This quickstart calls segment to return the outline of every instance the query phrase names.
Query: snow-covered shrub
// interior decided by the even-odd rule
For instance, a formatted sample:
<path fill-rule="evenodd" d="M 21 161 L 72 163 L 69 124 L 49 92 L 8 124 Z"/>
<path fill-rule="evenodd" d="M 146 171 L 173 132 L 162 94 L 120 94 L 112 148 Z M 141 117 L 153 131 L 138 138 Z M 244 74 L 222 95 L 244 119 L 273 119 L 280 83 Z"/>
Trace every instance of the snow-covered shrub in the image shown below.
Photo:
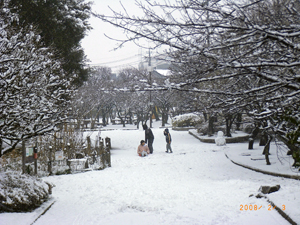
<path fill-rule="evenodd" d="M 202 124 L 200 126 L 200 124 L 196 126 L 197 132 L 198 133 L 203 135 L 207 135 L 208 131 L 208 123 L 206 123 Z"/>
<path fill-rule="evenodd" d="M 4 155 L 0 158 L 0 173 L 5 172 L 13 171 L 17 171 L 21 172 L 22 170 L 22 153 L 20 149 L 16 149 L 12 151 L 11 152 Z"/>
<path fill-rule="evenodd" d="M 198 114 L 193 113 L 189 113 L 187 114 L 179 115 L 172 118 L 172 126 L 175 127 L 184 127 L 195 126 L 196 124 L 200 124 L 204 122 L 204 118 Z"/>
<path fill-rule="evenodd" d="M 243 131 L 246 133 L 251 134 L 255 127 L 253 123 L 245 123 L 243 127 Z"/>
<path fill-rule="evenodd" d="M 0 173 L 0 212 L 11 212 L 9 211 L 18 212 L 23 212 L 30 211 L 38 207 L 49 198 L 49 194 L 51 194 L 52 185 L 43 181 L 43 180 L 36 177 L 30 176 L 25 174 L 21 175 L 17 173 L 13 172 L 7 172 L 5 173 Z"/>
<path fill-rule="evenodd" d="M 255 124 L 253 118 L 250 117 L 246 115 L 243 115 L 242 121 L 243 120 L 242 124 L 242 128 L 243 132 L 250 134 L 252 133 L 252 132 L 255 128 Z"/>

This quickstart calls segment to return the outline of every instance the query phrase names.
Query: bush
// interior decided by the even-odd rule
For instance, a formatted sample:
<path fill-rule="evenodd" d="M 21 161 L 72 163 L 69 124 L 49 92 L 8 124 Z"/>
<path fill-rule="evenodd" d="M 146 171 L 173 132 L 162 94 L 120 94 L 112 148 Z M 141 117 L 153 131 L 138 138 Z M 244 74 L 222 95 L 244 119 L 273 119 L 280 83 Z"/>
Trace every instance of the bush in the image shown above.
<path fill-rule="evenodd" d="M 24 212 L 31 211 L 38 207 L 49 198 L 53 185 L 45 182 L 41 179 L 24 174 L 23 175 L 13 172 L 7 172 L 5 173 L 0 173 L 0 212 Z"/>
<path fill-rule="evenodd" d="M 252 132 L 255 128 L 254 124 L 252 123 L 245 123 L 244 126 L 243 131 L 246 133 L 251 134 Z"/>
<path fill-rule="evenodd" d="M 204 120 L 202 116 L 192 113 L 188 113 L 190 114 L 187 114 L 176 116 L 172 118 L 172 126 L 175 127 L 187 127 L 194 126 L 203 122 Z"/>

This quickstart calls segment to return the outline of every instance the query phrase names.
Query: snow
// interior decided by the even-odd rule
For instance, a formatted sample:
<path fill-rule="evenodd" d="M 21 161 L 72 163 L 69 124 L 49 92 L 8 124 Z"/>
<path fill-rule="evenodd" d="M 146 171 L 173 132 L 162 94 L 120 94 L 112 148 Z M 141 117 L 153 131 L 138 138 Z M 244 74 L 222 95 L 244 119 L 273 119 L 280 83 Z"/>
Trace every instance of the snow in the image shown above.
<path fill-rule="evenodd" d="M 165 76 L 170 76 L 171 75 L 171 71 L 167 69 L 156 69 L 157 72 Z"/>
<path fill-rule="evenodd" d="M 155 136 L 153 154 L 144 158 L 138 157 L 136 151 L 140 141 L 144 138 L 144 131 L 128 125 L 123 130 L 122 125 L 111 125 L 101 131 L 101 138 L 110 137 L 112 146 L 111 155 L 112 167 L 99 171 L 93 171 L 77 174 L 45 177 L 44 180 L 54 184 L 51 202 L 55 201 L 51 208 L 33 224 L 39 225 L 66 224 L 103 224 L 107 225 L 120 224 L 124 225 L 135 224 L 143 225 L 150 224 L 165 224 L 169 225 L 184 224 L 236 224 L 240 225 L 265 224 L 290 224 L 275 210 L 269 210 L 269 202 L 264 198 L 248 197 L 252 194 L 257 194 L 261 185 L 281 185 L 280 191 L 266 195 L 272 201 L 281 208 L 285 205 L 285 211 L 296 223 L 300 223 L 299 203 L 299 181 L 297 180 L 267 175 L 243 168 L 233 163 L 226 157 L 225 153 L 232 159 L 248 165 L 255 166 L 265 169 L 263 160 L 250 160 L 261 149 L 255 141 L 253 150 L 247 150 L 248 143 L 230 144 L 219 146 L 201 142 L 186 131 L 176 131 L 169 129 L 172 136 L 172 145 L 173 153 L 165 154 L 165 139 L 163 133 L 164 128 L 160 128 L 160 123 L 154 122 L 153 132 Z M 0 214 L 0 225 L 16 224 L 20 225 L 31 224 L 42 213 L 42 209 L 46 208 L 47 202 L 42 208 L 30 213 L 6 213 Z M 287 163 L 281 167 L 271 146 L 271 154 L 270 158 L 272 165 L 268 166 L 268 170 L 292 172 Z M 246 206 L 256 206 L 261 208 L 257 210 L 245 210 Z M 251 156 L 244 156 L 250 152 Z M 98 135 L 97 130 L 93 135 Z"/>
<path fill-rule="evenodd" d="M 7 173 L 0 174 L 0 196 L 1 202 L 7 207 L 11 209 L 20 211 L 21 210 L 25 211 L 24 207 L 26 207 L 26 211 L 35 208 L 49 198 L 48 192 L 49 186 L 44 182 L 40 179 L 35 177 L 33 178 L 28 175 L 21 175 L 17 172 L 9 172 Z"/>

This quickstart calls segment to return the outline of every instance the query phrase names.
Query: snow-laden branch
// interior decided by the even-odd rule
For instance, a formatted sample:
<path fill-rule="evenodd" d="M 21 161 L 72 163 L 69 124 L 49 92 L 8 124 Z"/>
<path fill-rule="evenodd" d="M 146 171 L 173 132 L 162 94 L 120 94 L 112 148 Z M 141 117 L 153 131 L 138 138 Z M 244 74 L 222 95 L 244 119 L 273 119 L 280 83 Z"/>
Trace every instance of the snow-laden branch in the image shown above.
<path fill-rule="evenodd" d="M 53 57 L 52 50 L 44 47 L 42 47 L 39 36 L 31 26 L 20 29 L 13 29 L 14 25 L 11 19 L 11 13 L 9 9 L 4 7 L 0 9 L 2 17 L 0 19 L 0 33 L 5 41 L 1 41 L 0 68 L 1 73 L 0 80 L 0 118 L 0 138 L 5 144 L 2 151 L 4 153 L 15 148 L 21 142 L 28 139 L 51 132 L 56 129 L 59 124 L 66 119 L 66 108 L 69 103 L 67 99 L 73 94 L 73 88 L 69 85 L 74 78 L 67 77 L 63 69 L 59 60 Z"/>

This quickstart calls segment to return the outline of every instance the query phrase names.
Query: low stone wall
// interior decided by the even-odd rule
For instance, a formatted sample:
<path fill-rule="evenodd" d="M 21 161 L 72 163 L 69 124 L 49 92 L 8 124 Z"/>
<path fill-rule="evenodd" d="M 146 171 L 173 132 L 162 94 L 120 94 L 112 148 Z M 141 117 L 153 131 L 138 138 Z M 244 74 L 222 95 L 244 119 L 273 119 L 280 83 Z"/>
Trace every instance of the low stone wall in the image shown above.
<path fill-rule="evenodd" d="M 210 143 L 215 143 L 215 142 L 214 138 L 203 138 L 191 131 L 189 131 L 189 135 L 190 134 L 201 141 L 201 142 Z"/>
<path fill-rule="evenodd" d="M 191 129 L 195 129 L 195 127 L 172 127 L 172 130 L 179 131 L 189 131 Z"/>
<path fill-rule="evenodd" d="M 228 137 L 224 138 L 226 139 L 226 143 L 234 143 L 247 142 L 249 139 L 249 135 L 245 135 L 245 136 L 232 137 Z"/>
<path fill-rule="evenodd" d="M 249 140 L 249 135 L 244 135 L 246 136 L 230 137 L 225 137 L 226 141 L 226 143 L 238 143 L 245 142 Z M 189 131 L 189 134 L 193 135 L 194 137 L 198 139 L 202 142 L 207 143 L 215 143 L 215 139 L 211 137 L 209 138 L 210 137 L 201 136 L 196 133 L 195 132 L 197 131 L 192 132 L 194 131 Z"/>

